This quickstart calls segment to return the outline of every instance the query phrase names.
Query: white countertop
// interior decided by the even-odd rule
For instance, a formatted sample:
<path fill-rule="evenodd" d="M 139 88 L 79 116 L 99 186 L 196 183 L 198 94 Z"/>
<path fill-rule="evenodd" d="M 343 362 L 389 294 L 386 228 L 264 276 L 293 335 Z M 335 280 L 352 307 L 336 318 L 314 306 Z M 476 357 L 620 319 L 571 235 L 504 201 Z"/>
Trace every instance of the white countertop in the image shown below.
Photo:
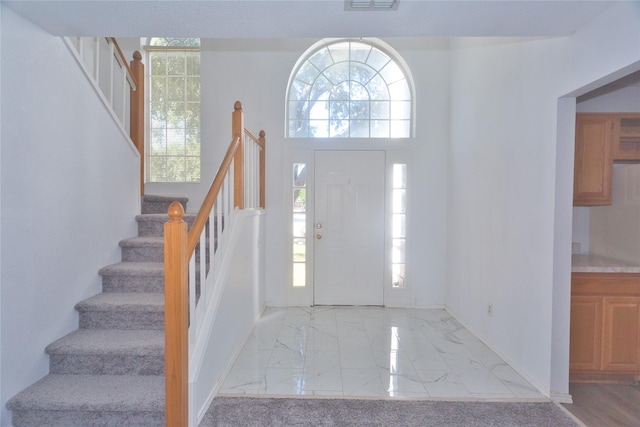
<path fill-rule="evenodd" d="M 613 259 L 597 255 L 585 254 L 572 254 L 572 272 L 583 272 L 606 273 L 640 273 L 640 260 L 636 263 L 632 263 Z"/>

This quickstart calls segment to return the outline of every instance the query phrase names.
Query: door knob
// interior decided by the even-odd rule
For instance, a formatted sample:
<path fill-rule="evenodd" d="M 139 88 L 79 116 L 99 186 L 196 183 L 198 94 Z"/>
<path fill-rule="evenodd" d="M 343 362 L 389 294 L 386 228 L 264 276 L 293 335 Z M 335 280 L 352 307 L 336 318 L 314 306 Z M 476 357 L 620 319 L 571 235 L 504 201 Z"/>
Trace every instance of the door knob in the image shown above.
<path fill-rule="evenodd" d="M 322 235 L 320 234 L 316 234 L 316 239 L 320 240 L 321 238 L 322 240 Z"/>

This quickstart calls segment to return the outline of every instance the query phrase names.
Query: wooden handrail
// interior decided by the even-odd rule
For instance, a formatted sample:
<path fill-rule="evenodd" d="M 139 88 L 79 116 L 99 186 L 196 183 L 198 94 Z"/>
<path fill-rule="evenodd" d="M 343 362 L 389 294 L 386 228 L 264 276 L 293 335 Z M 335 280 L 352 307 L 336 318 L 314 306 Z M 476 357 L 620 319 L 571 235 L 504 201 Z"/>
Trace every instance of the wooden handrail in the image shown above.
<path fill-rule="evenodd" d="M 259 161 L 260 173 L 260 195 L 259 197 L 260 207 L 264 209 L 266 208 L 266 134 L 264 130 L 261 130 L 259 134 L 259 140 L 261 144 L 261 148 Z"/>
<path fill-rule="evenodd" d="M 141 195 L 144 195 L 144 186 L 145 144 L 145 112 L 144 114 L 145 106 L 144 84 L 145 74 L 144 65 L 142 62 L 142 56 L 139 51 L 135 51 L 129 68 L 137 83 L 135 90 L 131 87 L 130 92 L 130 136 L 132 141 L 140 154 L 140 189 Z"/>
<path fill-rule="evenodd" d="M 218 195 L 221 187 L 239 146 L 240 146 L 240 136 L 235 136 L 230 144 L 224 159 L 212 184 L 192 225 L 188 235 L 188 239 L 187 250 L 189 254 L 193 252 L 199 241 L 199 237 L 201 234 Z"/>
<path fill-rule="evenodd" d="M 244 178 L 244 136 L 245 132 L 244 125 L 244 117 L 242 113 L 242 104 L 237 100 L 234 106 L 234 112 L 232 116 L 232 136 L 241 138 L 238 148 L 235 153 L 234 164 L 234 199 L 235 207 L 239 209 L 244 209 L 244 185 L 238 185 L 238 183 L 242 183 Z"/>
<path fill-rule="evenodd" d="M 259 134 L 259 138 L 256 138 L 250 131 L 245 129 L 245 134 L 257 144 L 261 148 L 260 153 L 259 163 L 260 171 L 260 194 L 259 199 L 260 207 L 264 209 L 265 207 L 266 189 L 265 185 L 266 185 L 266 137 L 265 131 L 261 130 Z"/>
<path fill-rule="evenodd" d="M 126 69 L 127 73 L 126 73 L 131 85 L 134 89 L 138 87 L 138 82 L 123 53 L 115 37 L 107 37 L 107 40 L 114 45 L 116 53 L 116 57 L 120 65 Z M 135 58 L 135 52 L 134 55 Z"/>
<path fill-rule="evenodd" d="M 265 147 L 265 143 L 264 139 L 265 135 L 264 130 L 260 131 L 260 138 L 255 137 L 249 130 L 245 129 L 245 134 L 251 138 L 255 143 L 263 148 Z"/>
<path fill-rule="evenodd" d="M 232 115 L 232 140 L 214 180 L 189 231 L 183 219 L 184 211 L 179 202 L 174 202 L 169 209 L 170 220 L 164 225 L 165 271 L 165 364 L 166 398 L 166 423 L 167 427 L 188 425 L 188 370 L 189 348 L 188 338 L 189 334 L 189 261 L 195 252 L 218 197 L 233 164 L 234 208 L 243 209 L 243 190 L 244 186 L 243 155 L 245 129 L 241 102 L 236 101 Z M 261 147 L 260 168 L 261 206 L 264 207 L 264 167 L 265 133 L 261 130 L 260 139 L 255 142 Z M 254 136 L 250 134 L 249 138 L 255 140 Z"/>

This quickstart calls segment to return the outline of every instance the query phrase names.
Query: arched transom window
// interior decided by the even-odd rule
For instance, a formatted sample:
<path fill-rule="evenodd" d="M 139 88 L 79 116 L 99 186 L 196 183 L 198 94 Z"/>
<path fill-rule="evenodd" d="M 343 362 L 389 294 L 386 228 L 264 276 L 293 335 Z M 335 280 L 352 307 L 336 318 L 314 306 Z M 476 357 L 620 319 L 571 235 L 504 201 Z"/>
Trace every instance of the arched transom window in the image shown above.
<path fill-rule="evenodd" d="M 290 79 L 287 98 L 287 136 L 301 138 L 407 138 L 411 136 L 412 122 L 412 91 L 407 70 L 385 50 L 370 41 L 341 40 L 325 42 L 311 49 L 300 60 Z"/>

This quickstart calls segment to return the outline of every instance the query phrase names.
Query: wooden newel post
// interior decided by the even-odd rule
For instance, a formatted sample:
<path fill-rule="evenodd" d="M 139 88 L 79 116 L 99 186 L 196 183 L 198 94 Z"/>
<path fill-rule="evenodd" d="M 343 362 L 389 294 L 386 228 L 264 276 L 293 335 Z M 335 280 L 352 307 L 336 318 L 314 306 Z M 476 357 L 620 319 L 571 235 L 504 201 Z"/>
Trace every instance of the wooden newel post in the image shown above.
<path fill-rule="evenodd" d="M 266 135 L 264 130 L 261 130 L 259 134 L 259 140 L 262 144 L 262 148 L 260 151 L 259 163 L 260 171 L 260 207 L 264 209 L 266 202 L 266 139 Z"/>
<path fill-rule="evenodd" d="M 130 135 L 131 139 L 140 153 L 140 190 L 142 195 L 144 195 L 144 166 L 145 162 L 144 153 L 144 119 L 145 121 L 144 112 L 144 93 L 145 81 L 144 65 L 142 62 L 142 56 L 139 51 L 135 51 L 133 55 L 133 59 L 130 63 L 130 67 L 136 86 L 136 90 L 130 89 Z"/>
<path fill-rule="evenodd" d="M 234 207 L 241 209 L 244 209 L 244 129 L 244 119 L 241 101 L 236 101 L 234 105 L 234 111 L 232 114 L 232 138 L 239 137 L 240 141 L 238 148 L 234 157 Z"/>
<path fill-rule="evenodd" d="M 188 426 L 188 283 L 187 224 L 183 219 L 184 209 L 180 203 L 176 201 L 170 205 L 168 212 L 170 219 L 164 226 L 165 264 L 165 369 L 166 391 L 166 406 L 165 410 L 167 427 L 182 426 Z"/>

